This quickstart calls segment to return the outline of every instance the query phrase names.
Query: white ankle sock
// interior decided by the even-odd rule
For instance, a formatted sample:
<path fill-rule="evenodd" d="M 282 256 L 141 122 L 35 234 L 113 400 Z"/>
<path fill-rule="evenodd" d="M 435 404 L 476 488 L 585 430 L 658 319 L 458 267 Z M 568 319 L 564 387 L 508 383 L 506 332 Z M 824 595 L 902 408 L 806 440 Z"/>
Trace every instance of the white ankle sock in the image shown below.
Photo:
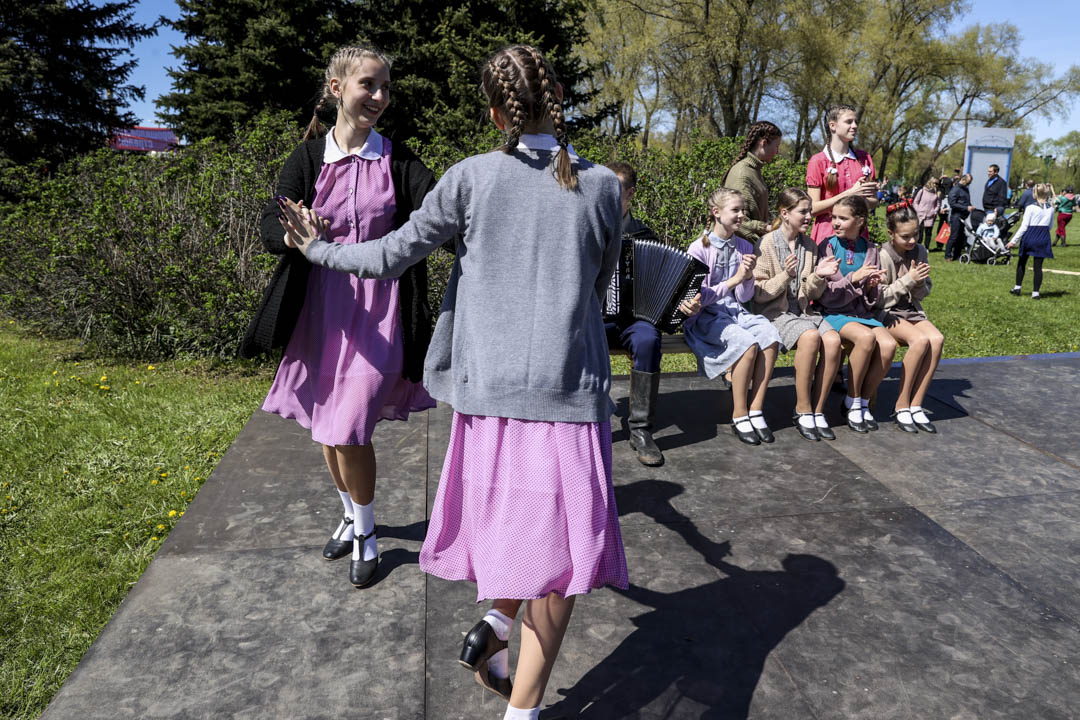
<path fill-rule="evenodd" d="M 490 609 L 482 620 L 490 625 L 498 638 L 503 641 L 508 641 L 512 627 L 513 619 L 495 609 Z M 508 678 L 510 673 L 509 668 L 509 655 L 508 648 L 497 652 L 488 659 L 488 668 L 491 675 L 498 678 Z"/>
<path fill-rule="evenodd" d="M 353 502 L 354 516 L 354 528 L 355 540 L 360 536 L 367 535 L 375 528 L 373 501 L 367 505 L 363 505 Z M 376 536 L 372 535 L 363 542 L 362 558 L 365 562 L 378 556 Z M 353 554 L 353 561 L 361 560 L 360 542 L 354 541 Z"/>
<path fill-rule="evenodd" d="M 911 406 L 910 409 L 913 421 L 921 423 L 928 423 L 930 422 L 928 417 L 921 406 Z"/>
<path fill-rule="evenodd" d="M 798 417 L 798 421 L 799 425 L 806 429 L 811 429 L 815 427 L 815 417 L 811 414 L 803 414 Z"/>
<path fill-rule="evenodd" d="M 739 432 L 753 432 L 753 426 L 749 416 L 741 416 L 739 417 L 733 418 L 733 424 Z"/>
<path fill-rule="evenodd" d="M 860 398 L 852 398 L 849 396 L 845 396 L 845 405 L 848 409 L 848 418 L 851 422 L 858 423 L 862 422 L 863 418 L 863 412 Z"/>
<path fill-rule="evenodd" d="M 538 720 L 540 712 L 540 708 L 524 709 L 514 708 L 508 704 L 503 720 Z"/>
<path fill-rule="evenodd" d="M 1032 298 L 1038 298 L 1040 297 L 1040 293 L 1037 291 L 1033 291 L 1031 295 Z"/>
<path fill-rule="evenodd" d="M 903 424 L 912 424 L 912 414 L 910 408 L 896 409 L 896 415 L 897 421 Z"/>
<path fill-rule="evenodd" d="M 1019 285 L 1014 285 L 1013 288 L 1014 291 L 1019 291 L 1021 288 L 1021 286 Z"/>
<path fill-rule="evenodd" d="M 863 417 L 863 420 L 865 421 L 874 420 L 870 409 L 870 404 L 869 399 L 865 398 L 860 398 L 861 405 Z"/>
<path fill-rule="evenodd" d="M 755 428 L 762 429 L 766 429 L 768 426 L 764 418 L 762 411 L 758 411 L 750 410 L 749 415 L 751 425 Z"/>
<path fill-rule="evenodd" d="M 344 509 L 344 514 L 349 517 L 354 517 L 354 509 L 350 494 L 346 491 L 338 490 Z"/>
<path fill-rule="evenodd" d="M 354 523 L 345 524 L 342 520 L 332 537 L 335 539 L 343 541 L 351 541 L 354 537 Z M 354 518 L 354 511 L 351 499 L 347 491 L 338 491 L 344 506 L 344 515 L 350 519 Z"/>
<path fill-rule="evenodd" d="M 830 428 L 829 424 L 824 414 L 822 413 L 814 413 L 814 420 L 816 427 L 821 428 Z"/>

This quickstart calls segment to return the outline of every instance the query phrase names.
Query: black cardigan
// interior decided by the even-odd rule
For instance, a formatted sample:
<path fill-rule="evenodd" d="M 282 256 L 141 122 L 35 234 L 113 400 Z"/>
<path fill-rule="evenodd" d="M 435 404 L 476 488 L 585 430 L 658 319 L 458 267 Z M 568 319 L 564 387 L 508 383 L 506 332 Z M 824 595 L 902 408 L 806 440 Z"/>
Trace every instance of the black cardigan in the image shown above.
<path fill-rule="evenodd" d="M 242 357 L 252 357 L 287 345 L 303 305 L 310 265 L 298 250 L 287 248 L 284 242 L 285 232 L 277 218 L 279 208 L 272 198 L 263 211 L 261 221 L 261 237 L 267 251 L 282 256 L 265 291 L 257 311 L 245 334 L 240 350 Z M 432 315 L 427 298 L 428 286 L 426 258 L 411 267 L 399 278 L 399 305 L 403 343 L 403 376 L 414 382 L 422 381 L 424 360 L 431 334 Z M 433 173 L 402 143 L 392 143 L 391 170 L 396 206 L 393 227 L 397 228 L 404 224 L 436 182 Z M 286 160 L 280 175 L 276 193 L 311 207 L 314 199 L 316 181 L 323 163 L 325 138 L 303 142 Z"/>

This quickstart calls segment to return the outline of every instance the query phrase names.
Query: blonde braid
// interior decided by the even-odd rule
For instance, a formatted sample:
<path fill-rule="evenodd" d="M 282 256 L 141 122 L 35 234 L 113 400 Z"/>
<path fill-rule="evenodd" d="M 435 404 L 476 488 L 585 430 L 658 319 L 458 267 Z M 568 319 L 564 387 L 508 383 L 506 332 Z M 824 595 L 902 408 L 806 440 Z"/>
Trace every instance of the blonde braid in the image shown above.
<path fill-rule="evenodd" d="M 325 133 L 326 129 L 321 122 L 318 116 L 318 112 L 329 106 L 333 106 L 336 110 L 340 101 L 333 95 L 330 85 L 332 79 L 336 77 L 340 79 L 347 77 L 354 69 L 354 65 L 365 59 L 374 59 L 384 64 L 389 68 L 393 61 L 384 54 L 374 49 L 357 46 L 345 46 L 337 50 L 332 57 L 325 71 L 321 96 L 314 108 L 312 119 L 304 133 L 303 140 L 307 140 L 313 136 L 318 137 Z"/>

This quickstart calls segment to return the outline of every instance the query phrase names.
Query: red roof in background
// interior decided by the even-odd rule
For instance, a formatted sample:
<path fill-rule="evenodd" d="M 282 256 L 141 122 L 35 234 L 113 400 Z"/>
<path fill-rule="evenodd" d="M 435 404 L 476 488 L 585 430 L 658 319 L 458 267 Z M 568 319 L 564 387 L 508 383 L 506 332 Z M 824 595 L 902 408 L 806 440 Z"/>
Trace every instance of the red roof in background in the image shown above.
<path fill-rule="evenodd" d="M 175 150 L 179 144 L 178 139 L 173 131 L 167 128 L 135 126 L 136 127 L 115 131 L 108 143 L 109 147 L 115 150 L 138 151 L 168 151 Z"/>

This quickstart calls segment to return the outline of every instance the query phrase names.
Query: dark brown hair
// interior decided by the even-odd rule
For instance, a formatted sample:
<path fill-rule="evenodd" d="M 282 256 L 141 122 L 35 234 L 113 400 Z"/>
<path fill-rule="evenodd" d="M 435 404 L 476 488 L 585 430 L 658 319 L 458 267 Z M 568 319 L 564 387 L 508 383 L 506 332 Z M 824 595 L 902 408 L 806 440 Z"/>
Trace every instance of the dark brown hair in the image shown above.
<path fill-rule="evenodd" d="M 869 206 L 865 198 L 860 195 L 849 195 L 838 200 L 833 207 L 841 206 L 849 209 L 856 218 L 862 218 L 864 222 L 864 227 L 868 222 L 869 210 Z"/>
<path fill-rule="evenodd" d="M 842 104 L 836 104 L 829 108 L 826 114 L 825 123 L 825 132 L 826 138 L 825 151 L 830 163 L 830 168 L 838 168 L 839 160 L 834 159 L 832 155 L 831 144 L 832 131 L 829 127 L 829 123 L 838 121 L 841 114 L 845 112 L 857 113 L 856 109 L 850 105 Z M 829 192 L 836 192 L 839 183 L 838 178 L 838 173 L 832 173 L 826 172 L 825 183 L 825 190 Z M 854 150 L 854 143 L 849 143 L 849 149 Z"/>
<path fill-rule="evenodd" d="M 620 161 L 614 161 L 606 164 L 606 167 L 614 172 L 627 189 L 632 188 L 636 188 L 637 178 L 637 172 L 630 164 Z"/>
<path fill-rule="evenodd" d="M 578 184 L 577 171 L 569 156 L 569 139 L 561 102 L 556 93 L 557 78 L 549 63 L 537 49 L 527 45 L 512 45 L 497 51 L 486 61 L 481 74 L 481 84 L 490 106 L 500 111 L 507 121 L 506 142 L 501 147 L 502 152 L 513 153 L 523 133 L 550 118 L 560 148 L 553 161 L 552 172 L 561 187 L 571 190 L 576 189 Z"/>
<path fill-rule="evenodd" d="M 781 225 L 783 220 L 780 214 L 782 210 L 791 210 L 798 206 L 802 201 L 810 202 L 812 207 L 812 200 L 807 192 L 800 188 L 787 188 L 780 193 L 777 200 L 777 217 L 769 230 L 777 230 Z"/>
<path fill-rule="evenodd" d="M 728 169 L 720 182 L 725 183 L 732 167 L 743 159 L 756 147 L 757 143 L 763 139 L 769 142 L 782 136 L 781 130 L 773 123 L 766 121 L 758 121 L 751 125 L 747 132 L 745 140 Z"/>
<path fill-rule="evenodd" d="M 889 231 L 895 231 L 898 224 L 913 221 L 918 222 L 918 216 L 912 205 L 905 203 L 897 203 L 897 207 L 886 214 L 886 224 Z"/>

